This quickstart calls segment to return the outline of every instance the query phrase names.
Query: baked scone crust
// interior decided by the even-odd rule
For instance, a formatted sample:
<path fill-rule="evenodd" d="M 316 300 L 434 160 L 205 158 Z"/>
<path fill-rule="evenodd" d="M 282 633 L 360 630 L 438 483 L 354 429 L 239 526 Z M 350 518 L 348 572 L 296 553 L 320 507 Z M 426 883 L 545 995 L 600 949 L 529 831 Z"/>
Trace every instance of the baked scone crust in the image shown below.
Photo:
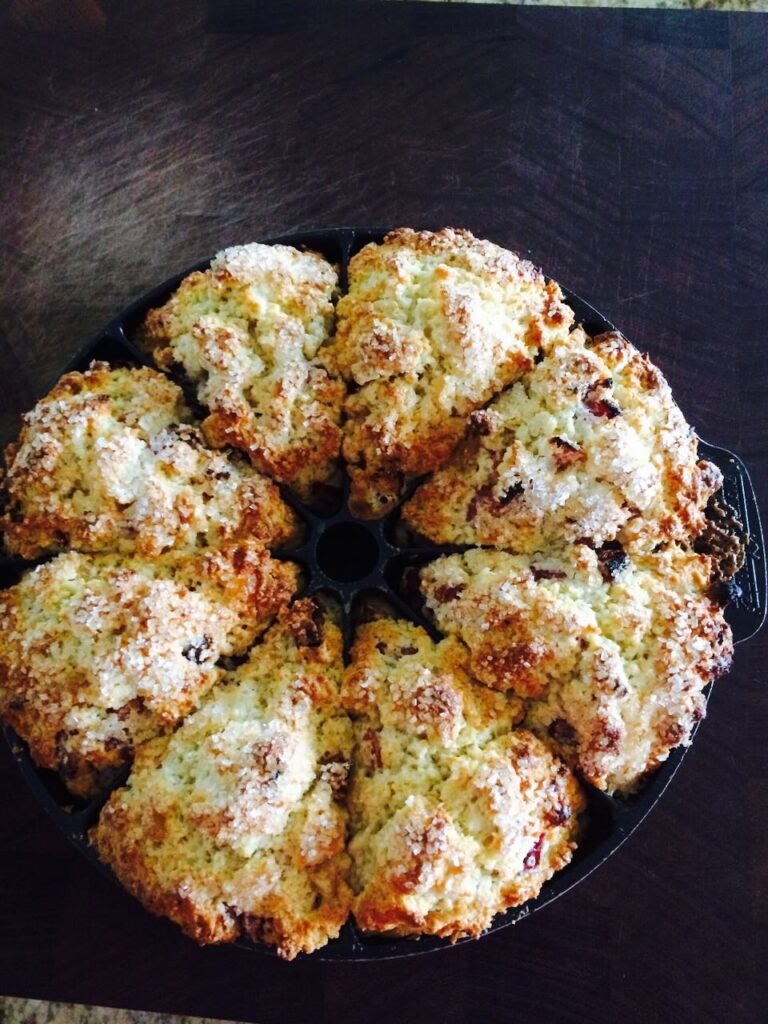
<path fill-rule="evenodd" d="M 352 748 L 351 724 L 337 701 L 342 662 L 341 631 L 315 603 L 304 598 L 286 611 L 246 662 L 212 690 L 200 708 L 172 735 L 141 746 L 125 787 L 113 792 L 89 838 L 120 880 L 149 910 L 175 920 L 188 935 L 202 943 L 233 941 L 242 935 L 271 944 L 287 959 L 318 948 L 337 935 L 349 912 L 352 895 L 347 881 L 346 812 L 342 801 Z"/>
<path fill-rule="evenodd" d="M 467 649 L 451 637 L 435 645 L 422 628 L 401 621 L 381 620 L 359 627 L 343 686 L 344 705 L 355 717 L 356 749 L 349 799 L 352 833 L 349 849 L 353 862 L 354 916 L 362 930 L 398 935 L 435 935 L 455 939 L 482 934 L 497 913 L 535 897 L 547 879 L 570 860 L 584 803 L 580 788 L 568 769 L 529 731 L 516 728 L 521 712 L 520 700 L 476 684 L 468 673 Z"/>
<path fill-rule="evenodd" d="M 486 685 L 504 691 L 510 690 L 526 701 L 526 724 L 553 745 L 587 781 L 601 790 L 629 792 L 677 746 L 689 742 L 693 726 L 705 715 L 704 687 L 728 669 L 732 654 L 732 635 L 719 604 L 709 596 L 710 558 L 675 547 L 631 560 L 616 547 L 596 552 L 580 544 L 563 557 L 534 558 L 478 549 L 440 559 L 421 570 L 421 589 L 441 631 L 461 638 L 470 652 L 469 669 Z"/>
<path fill-rule="evenodd" d="M 363 519 L 385 514 L 399 498 L 404 476 L 420 475 L 444 464 L 466 430 L 468 414 L 487 402 L 500 388 L 519 378 L 556 337 L 566 337 L 574 316 L 556 283 L 546 280 L 538 269 L 515 254 L 463 231 L 446 228 L 435 233 L 400 229 L 388 234 L 382 244 L 368 243 L 349 263 L 349 291 L 339 300 L 337 334 L 326 360 L 355 388 L 345 402 L 346 422 L 343 449 L 352 486 L 351 507 Z"/>
<path fill-rule="evenodd" d="M 682 416 L 660 371 L 616 331 L 591 338 L 579 328 L 553 346 L 540 363 L 473 417 L 471 432 L 448 463 L 419 488 L 404 508 L 404 519 L 420 534 L 436 542 L 496 546 L 513 552 L 530 553 L 585 541 L 597 547 L 616 540 L 628 550 L 652 551 L 659 543 L 686 542 L 704 528 L 706 502 L 723 482 L 718 468 L 699 459 L 697 438 Z"/>
<path fill-rule="evenodd" d="M 66 548 L 84 551 L 125 551 L 153 557 L 173 548 L 191 550 L 204 545 L 251 537 L 275 546 L 295 538 L 299 524 L 293 511 L 284 503 L 276 486 L 237 455 L 211 450 L 195 425 L 180 388 L 165 376 L 149 368 L 113 368 L 97 361 L 84 373 L 68 373 L 24 418 L 19 439 L 5 449 L 7 470 L 0 491 L 3 509 L 0 525 L 8 553 L 31 559 Z"/>
<path fill-rule="evenodd" d="M 232 446 L 245 452 L 257 468 L 309 497 L 314 483 L 327 480 L 333 474 L 341 445 L 341 410 L 345 388 L 319 361 L 320 350 L 330 339 L 338 280 L 335 268 L 321 255 L 287 246 L 252 243 L 219 251 L 208 270 L 190 274 L 162 307 L 149 312 L 139 338 L 161 369 L 177 373 L 194 388 L 197 400 L 208 412 L 202 428 L 212 446 Z"/>
<path fill-rule="evenodd" d="M 26 573 L 17 585 L 0 593 L 0 714 L 28 744 L 32 758 L 42 767 L 58 771 L 71 793 L 87 799 L 99 794 L 131 760 L 136 744 L 171 729 L 193 709 L 221 673 L 216 663 L 224 656 L 244 654 L 297 588 L 297 569 L 292 563 L 273 560 L 262 546 L 252 540 L 194 554 L 172 552 L 151 561 L 118 554 L 88 555 L 69 551 Z"/>

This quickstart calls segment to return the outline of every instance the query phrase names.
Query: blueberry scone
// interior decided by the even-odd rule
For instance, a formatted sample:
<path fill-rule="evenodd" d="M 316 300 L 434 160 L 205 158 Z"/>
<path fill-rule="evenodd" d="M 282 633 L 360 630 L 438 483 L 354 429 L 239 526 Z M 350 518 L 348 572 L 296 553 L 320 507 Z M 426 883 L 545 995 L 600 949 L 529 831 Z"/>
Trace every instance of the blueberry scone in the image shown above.
<path fill-rule="evenodd" d="M 351 481 L 351 506 L 356 515 L 367 518 L 383 515 L 397 502 L 405 476 L 424 474 L 445 462 L 466 430 L 468 415 L 525 372 L 556 339 L 566 337 L 574 316 L 557 286 L 519 256 L 461 230 L 447 229 L 434 233 L 401 229 L 387 235 L 382 244 L 369 243 L 349 261 L 349 292 L 339 300 L 337 336 L 328 358 L 354 389 L 346 401 L 344 452 Z"/>
<path fill-rule="evenodd" d="M 723 481 L 718 468 L 698 458 L 696 437 L 679 410 L 661 373 L 622 336 L 614 331 L 589 340 L 579 328 L 553 347 L 541 362 L 486 407 L 473 414 L 471 432 L 448 463 L 419 488 L 404 509 L 405 520 L 420 534 L 436 542 L 490 545 L 525 554 L 582 541 L 598 546 L 617 540 L 628 550 L 650 551 L 660 543 L 685 542 L 704 528 L 704 506 Z"/>
<path fill-rule="evenodd" d="M 239 456 L 209 449 L 186 407 L 181 389 L 165 376 L 149 368 L 110 368 L 106 363 L 93 363 L 86 373 L 69 373 L 25 416 L 19 440 L 6 449 L 7 469 L 0 493 L 4 509 L 0 522 L 7 552 L 31 559 L 68 547 L 84 551 L 120 550 L 153 557 L 173 548 L 184 549 L 252 537 L 271 545 L 284 543 L 296 535 L 297 519 L 274 485 Z"/>
<path fill-rule="evenodd" d="M 229 248 L 217 254 L 208 270 L 189 274 L 165 305 L 148 313 L 139 341 L 150 350 L 159 368 L 176 373 L 193 387 L 198 402 L 208 411 L 202 429 L 212 446 L 232 446 L 245 452 L 257 468 L 307 496 L 313 484 L 331 477 L 341 446 L 340 418 L 345 387 L 318 361 L 321 348 L 328 342 L 333 324 L 333 300 L 338 283 L 336 269 L 320 255 L 281 245 L 253 244 Z"/>
<path fill-rule="evenodd" d="M 578 830 L 578 815 L 584 805 L 581 790 L 568 769 L 530 731 L 515 728 L 522 714 L 521 700 L 476 684 L 469 675 L 467 650 L 454 637 L 435 644 L 422 629 L 409 623 L 382 619 L 359 628 L 342 689 L 343 703 L 355 719 L 356 749 L 349 799 L 352 836 L 349 848 L 353 863 L 354 916 L 363 931 L 412 936 L 428 934 L 456 939 L 480 934 L 498 913 L 537 895 L 543 883 L 570 860 Z"/>
<path fill-rule="evenodd" d="M 246 662 L 210 692 L 201 707 L 172 735 L 140 746 L 126 786 L 112 794 L 91 837 L 101 858 L 111 866 L 123 884 L 153 912 L 171 917 L 190 936 L 203 943 L 232 941 L 242 935 L 274 945 L 285 959 L 319 948 L 338 933 L 349 912 L 351 893 L 347 880 L 349 858 L 345 850 L 347 816 L 342 799 L 352 750 L 351 724 L 337 702 L 342 659 L 341 632 L 313 601 L 304 599 L 287 610 Z"/>
<path fill-rule="evenodd" d="M 272 559 L 260 544 L 250 541 L 193 554 L 171 552 L 151 561 L 119 554 L 88 555 L 69 551 L 26 573 L 17 585 L 0 593 L 0 714 L 28 744 L 33 759 L 43 767 L 58 771 L 71 792 L 82 797 L 96 796 L 130 762 L 136 744 L 172 728 L 193 709 L 221 673 L 216 663 L 224 656 L 243 654 L 292 595 L 298 583 L 296 566 Z"/>
<path fill-rule="evenodd" d="M 526 726 L 547 739 L 588 782 L 608 792 L 633 790 L 646 773 L 666 758 L 672 748 L 689 741 L 692 729 L 705 713 L 704 687 L 729 668 L 733 640 L 720 605 L 709 596 L 710 558 L 676 547 L 632 560 L 617 546 L 596 550 L 577 544 L 566 557 L 545 556 L 533 558 L 488 550 L 475 550 L 437 560 L 421 571 L 421 590 L 440 630 L 462 639 L 469 651 L 469 670 L 488 687 L 514 693 L 526 701 Z"/>

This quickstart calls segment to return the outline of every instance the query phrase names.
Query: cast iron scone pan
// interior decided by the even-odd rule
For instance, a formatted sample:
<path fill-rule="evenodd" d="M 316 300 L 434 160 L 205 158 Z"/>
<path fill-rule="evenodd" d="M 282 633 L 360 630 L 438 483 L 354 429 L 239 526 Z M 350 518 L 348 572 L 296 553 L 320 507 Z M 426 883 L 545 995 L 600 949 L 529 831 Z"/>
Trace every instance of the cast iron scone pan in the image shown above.
<path fill-rule="evenodd" d="M 345 641 L 348 648 L 356 620 L 372 597 L 383 598 L 396 614 L 422 625 L 434 637 L 440 636 L 408 591 L 409 568 L 451 552 L 465 550 L 469 545 L 404 545 L 398 541 L 398 508 L 380 521 L 364 522 L 354 519 L 346 509 L 346 487 L 334 503 L 335 510 L 324 514 L 300 506 L 288 493 L 283 493 L 307 524 L 306 535 L 300 546 L 275 554 L 298 561 L 305 572 L 304 594 L 322 593 L 333 597 L 342 606 Z M 496 917 L 491 932 L 520 921 L 551 902 L 592 873 L 640 824 L 662 795 L 681 763 L 687 748 L 680 747 L 657 769 L 635 798 L 614 798 L 585 785 L 588 803 L 583 836 L 571 862 L 543 886 L 539 897 Z M 730 586 L 731 599 L 725 613 L 737 643 L 748 639 L 761 627 L 766 615 L 766 568 L 763 538 L 755 496 L 746 468 L 735 454 L 700 440 L 699 454 L 718 465 L 724 476 L 723 495 L 748 535 L 745 560 Z M 117 881 L 86 841 L 88 829 L 94 824 L 105 798 L 85 804 L 76 802 L 53 773 L 35 767 L 24 744 L 9 727 L 3 727 L 7 741 L 24 778 L 44 808 L 79 851 L 104 874 Z M 190 271 L 207 268 L 207 260 L 166 281 L 126 309 L 102 329 L 62 372 L 85 369 L 94 358 L 125 365 L 150 364 L 130 340 L 148 310 L 162 304 Z M 364 936 L 348 921 L 339 937 L 313 955 L 315 959 L 370 959 L 412 955 L 450 946 L 450 941 L 426 936 L 418 940 Z M 294 234 L 268 240 L 319 251 L 339 266 L 341 287 L 346 290 L 348 260 L 367 242 L 382 240 L 384 230 L 334 229 Z M 578 296 L 563 288 L 565 298 L 589 335 L 615 329 L 609 321 Z M 0 557 L 0 588 L 14 584 L 28 562 Z M 240 940 L 238 946 L 269 953 L 268 947 Z"/>

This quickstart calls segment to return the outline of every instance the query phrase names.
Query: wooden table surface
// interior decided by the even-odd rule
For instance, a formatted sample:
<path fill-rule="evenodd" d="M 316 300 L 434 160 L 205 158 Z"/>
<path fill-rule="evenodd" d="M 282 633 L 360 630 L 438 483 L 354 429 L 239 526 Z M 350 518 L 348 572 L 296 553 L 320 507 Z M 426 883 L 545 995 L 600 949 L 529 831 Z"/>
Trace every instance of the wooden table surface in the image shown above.
<path fill-rule="evenodd" d="M 765 257 L 768 232 L 768 18 L 748 15 L 510 8 L 457 13 L 397 5 L 310 17 L 286 13 L 278 23 L 221 0 L 219 23 L 205 23 L 203 4 L 105 3 L 106 28 L 41 36 L 5 24 L 0 30 L 0 203 L 0 360 L 3 439 L 11 438 L 20 414 L 53 383 L 61 366 L 110 316 L 154 283 L 225 245 L 310 227 L 356 224 L 463 225 L 506 246 L 525 250 L 552 275 L 589 299 L 662 366 L 687 416 L 702 436 L 739 452 L 751 469 L 763 509 L 768 495 L 768 294 Z M 229 948 L 199 949 L 93 871 L 55 830 L 28 792 L 4 747 L 0 754 L 0 993 L 270 1022 L 581 1022 L 750 1024 L 765 1019 L 768 886 L 767 644 L 765 635 L 738 647 L 732 673 L 716 686 L 707 718 L 674 784 L 644 826 L 587 882 L 518 926 L 453 950 L 400 961 L 346 964 L 304 959 L 291 964 Z"/>

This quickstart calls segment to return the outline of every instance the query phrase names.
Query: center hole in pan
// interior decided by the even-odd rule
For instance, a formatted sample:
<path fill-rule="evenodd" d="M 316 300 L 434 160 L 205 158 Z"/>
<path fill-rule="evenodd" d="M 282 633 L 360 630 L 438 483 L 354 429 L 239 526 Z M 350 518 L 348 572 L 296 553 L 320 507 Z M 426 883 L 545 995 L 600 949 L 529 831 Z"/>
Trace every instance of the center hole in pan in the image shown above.
<path fill-rule="evenodd" d="M 349 582 L 365 578 L 374 570 L 378 562 L 379 550 L 376 539 L 365 525 L 357 523 L 338 523 L 329 527 L 321 536 L 317 545 L 317 561 L 320 568 L 329 578 L 342 582 Z"/>

